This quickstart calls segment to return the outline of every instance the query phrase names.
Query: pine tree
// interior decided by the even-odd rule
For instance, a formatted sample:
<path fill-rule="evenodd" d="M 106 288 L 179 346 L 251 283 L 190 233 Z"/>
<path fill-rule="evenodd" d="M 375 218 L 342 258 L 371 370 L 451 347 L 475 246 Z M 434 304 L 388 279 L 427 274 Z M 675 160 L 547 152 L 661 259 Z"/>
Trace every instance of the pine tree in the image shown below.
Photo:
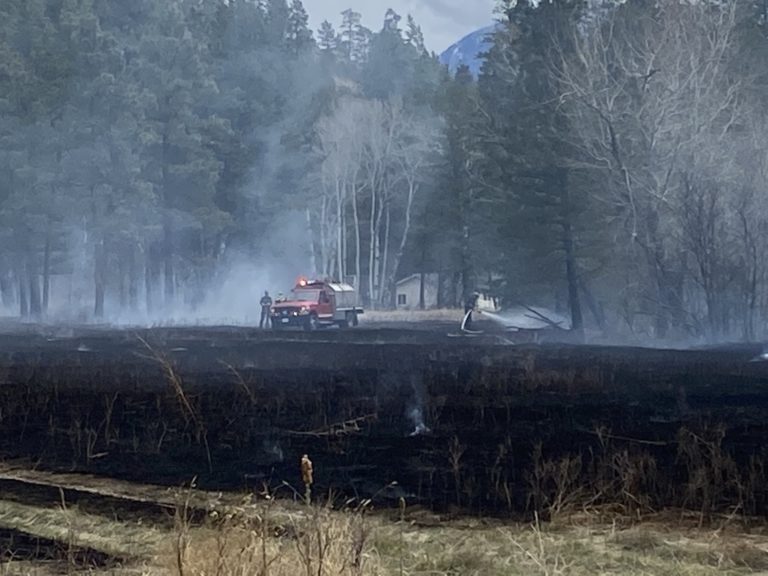
<path fill-rule="evenodd" d="M 268 44 L 266 31 L 267 25 L 267 17 L 266 8 L 251 0 L 231 0 L 219 8 L 217 28 L 217 33 L 220 37 L 226 54 L 256 50 Z"/>
<path fill-rule="evenodd" d="M 350 9 L 346 9 L 342 14 L 343 19 L 339 39 L 339 44 L 340 50 L 347 63 L 363 63 L 367 59 L 368 53 L 368 49 L 371 37 L 371 32 L 361 24 L 361 14 Z"/>
<path fill-rule="evenodd" d="M 266 18 L 265 25 L 265 40 L 267 44 L 273 48 L 282 49 L 286 46 L 289 33 L 289 26 L 290 10 L 286 0 L 266 0 L 265 5 Z"/>
<path fill-rule="evenodd" d="M 389 33 L 401 36 L 402 32 L 399 26 L 402 17 L 396 12 L 390 8 L 386 11 L 384 20 L 383 31 Z"/>
<path fill-rule="evenodd" d="M 329 21 L 326 20 L 321 23 L 321 27 L 318 33 L 318 48 L 324 53 L 333 53 L 338 49 L 339 39 L 333 26 Z"/>
<path fill-rule="evenodd" d="M 45 286 L 51 225 L 62 207 L 54 186 L 60 167 L 63 134 L 57 128 L 65 106 L 75 67 L 73 45 L 59 26 L 63 6 L 50 7 L 40 0 L 4 4 L 0 49 L 4 54 L 2 65 L 10 82 L 4 95 L 1 131 L 4 145 L 0 155 L 6 155 L 6 170 L 5 201 L 0 208 L 0 219 L 4 220 L 10 241 L 5 247 L 10 253 L 17 287 L 19 309 L 22 316 L 41 317 L 45 311 Z"/>
<path fill-rule="evenodd" d="M 309 51 L 315 46 L 313 35 L 308 25 L 309 18 L 301 0 L 292 0 L 289 11 L 288 21 L 286 35 L 286 40 L 288 48 L 290 54 L 296 57 Z"/>
<path fill-rule="evenodd" d="M 443 151 L 442 151 L 438 192 L 428 207 L 427 219 L 431 224 L 428 228 L 428 242 L 433 245 L 444 281 L 449 287 L 448 293 L 440 295 L 447 305 L 458 306 L 476 288 L 477 274 L 476 264 L 480 252 L 477 248 L 477 238 L 483 225 L 476 203 L 477 191 L 468 171 L 474 149 L 474 140 L 477 130 L 477 85 L 468 67 L 461 66 L 453 78 L 445 70 L 437 104 L 444 120 Z"/>
<path fill-rule="evenodd" d="M 407 15 L 407 29 L 405 35 L 406 41 L 420 53 L 426 53 L 426 49 L 424 41 L 424 38 L 421 26 L 417 25 L 412 15 Z"/>
<path fill-rule="evenodd" d="M 507 210 L 496 213 L 508 215 L 499 222 L 500 229 L 514 238 L 516 245 L 527 248 L 510 254 L 507 266 L 518 266 L 518 273 L 525 272 L 532 281 L 538 273 L 541 283 L 552 283 L 551 271 L 558 271 L 566 292 L 574 330 L 582 331 L 583 321 L 580 291 L 581 275 L 579 268 L 579 220 L 588 203 L 576 182 L 578 176 L 571 168 L 573 152 L 566 143 L 569 128 L 565 117 L 557 108 L 557 94 L 549 75 L 554 61 L 549 59 L 552 39 L 564 42 L 578 22 L 584 6 L 580 0 L 562 0 L 534 4 L 527 0 L 506 3 L 502 8 L 505 15 L 501 29 L 494 34 L 494 44 L 489 53 L 480 78 L 480 86 L 483 109 L 489 111 L 481 154 L 485 164 L 482 170 L 498 194 L 496 202 L 510 205 Z"/>
<path fill-rule="evenodd" d="M 193 36 L 187 25 L 181 4 L 169 2 L 156 5 L 151 26 L 142 37 L 140 48 L 141 58 L 131 62 L 132 72 L 148 88 L 144 97 L 148 99 L 144 131 L 148 144 L 143 150 L 144 171 L 157 192 L 162 212 L 162 236 L 154 248 L 161 263 L 166 306 L 176 302 L 176 289 L 182 271 L 177 269 L 181 255 L 198 257 L 202 242 L 187 244 L 193 228 L 200 227 L 208 234 L 215 234 L 222 221 L 222 215 L 213 202 L 221 169 L 221 164 L 205 138 L 205 129 L 211 119 L 204 106 L 215 94 L 216 88 L 203 42 Z"/>
<path fill-rule="evenodd" d="M 428 107 L 432 105 L 439 82 L 439 66 L 426 52 L 420 50 L 405 38 L 399 24 L 401 18 L 394 10 L 388 10 L 381 31 L 373 35 L 365 64 L 362 69 L 361 81 L 366 95 L 373 98 L 382 99 L 397 97 L 406 99 L 409 104 Z"/>

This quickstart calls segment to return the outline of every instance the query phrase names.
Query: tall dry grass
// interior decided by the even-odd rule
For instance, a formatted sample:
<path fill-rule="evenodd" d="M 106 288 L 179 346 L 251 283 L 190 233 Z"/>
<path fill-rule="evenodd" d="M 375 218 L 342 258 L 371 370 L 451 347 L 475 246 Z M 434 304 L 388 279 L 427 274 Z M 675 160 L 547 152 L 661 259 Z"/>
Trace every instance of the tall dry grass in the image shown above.
<path fill-rule="evenodd" d="M 286 513 L 284 509 L 277 513 L 275 501 L 270 498 L 242 514 L 237 511 L 211 514 L 203 526 L 192 526 L 186 504 L 188 500 L 177 509 L 174 536 L 163 548 L 158 558 L 164 573 L 182 576 L 364 576 L 371 574 L 379 574 L 378 559 L 369 542 L 370 528 L 367 516 L 367 504 L 338 511 L 325 506 L 309 506 Z"/>

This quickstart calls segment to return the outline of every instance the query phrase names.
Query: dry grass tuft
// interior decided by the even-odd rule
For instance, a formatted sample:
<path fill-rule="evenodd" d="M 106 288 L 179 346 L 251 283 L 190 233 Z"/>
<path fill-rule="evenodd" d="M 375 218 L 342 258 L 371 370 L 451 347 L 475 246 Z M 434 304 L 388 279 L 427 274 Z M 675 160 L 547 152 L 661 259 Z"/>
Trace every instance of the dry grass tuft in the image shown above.
<path fill-rule="evenodd" d="M 182 576 L 295 576 L 303 574 L 310 576 L 360 576 L 378 573 L 378 559 L 367 542 L 370 534 L 365 508 L 337 512 L 321 507 L 313 507 L 284 516 L 275 514 L 273 502 L 256 506 L 247 514 L 226 513 L 223 517 L 214 513 L 205 527 L 191 528 L 188 523 L 177 524 L 177 534 L 182 535 L 159 551 L 158 562 L 164 573 Z"/>
<path fill-rule="evenodd" d="M 639 527 L 635 527 L 627 530 L 618 532 L 609 539 L 610 543 L 619 547 L 623 550 L 629 552 L 634 552 L 649 553 L 659 548 L 663 545 L 663 541 L 661 537 L 658 533 Z"/>

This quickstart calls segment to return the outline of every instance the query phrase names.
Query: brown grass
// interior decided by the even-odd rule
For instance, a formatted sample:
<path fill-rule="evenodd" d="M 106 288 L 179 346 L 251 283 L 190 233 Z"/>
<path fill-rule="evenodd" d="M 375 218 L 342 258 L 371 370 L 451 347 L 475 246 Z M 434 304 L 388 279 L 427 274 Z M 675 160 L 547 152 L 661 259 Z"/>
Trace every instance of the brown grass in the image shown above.
<path fill-rule="evenodd" d="M 89 573 L 107 576 L 318 576 L 590 576 L 594 574 L 622 576 L 738 576 L 768 572 L 768 528 L 753 528 L 748 534 L 736 523 L 706 529 L 698 527 L 698 514 L 683 516 L 675 512 L 650 516 L 642 523 L 618 516 L 606 523 L 609 514 L 559 516 L 556 523 L 515 524 L 469 518 L 447 521 L 423 511 L 411 510 L 404 505 L 399 511 L 373 511 L 366 505 L 338 510 L 274 500 L 266 496 L 234 499 L 241 503 L 215 506 L 202 526 L 189 522 L 188 503 L 204 499 L 195 489 L 179 493 L 175 527 L 160 527 L 83 514 L 76 507 L 58 506 L 47 508 L 0 502 L 0 526 L 17 528 L 26 532 L 138 560 L 131 566 Z M 0 564 L 0 576 L 57 573 L 53 568 L 29 563 Z M 73 570 L 58 573 L 77 574 Z"/>
<path fill-rule="evenodd" d="M 754 574 L 768 568 L 768 535 L 746 535 L 733 528 L 722 531 L 698 529 L 694 524 L 677 530 L 662 522 L 637 525 L 622 530 L 613 525 L 564 523 L 504 524 L 474 520 L 435 522 L 427 528 L 404 508 L 396 519 L 363 509 L 335 511 L 327 508 L 292 506 L 274 502 L 263 502 L 213 518 L 205 527 L 190 528 L 181 564 L 177 563 L 178 551 L 170 542 L 158 549 L 155 570 L 147 573 L 168 576 L 332 576 L 491 576 L 630 575 L 732 576 Z"/>
<path fill-rule="evenodd" d="M 378 323 L 407 323 L 430 322 L 456 322 L 457 324 L 461 322 L 463 315 L 461 310 L 453 309 L 438 309 L 435 310 L 366 310 L 364 315 L 360 316 L 360 322 L 365 324 Z"/>

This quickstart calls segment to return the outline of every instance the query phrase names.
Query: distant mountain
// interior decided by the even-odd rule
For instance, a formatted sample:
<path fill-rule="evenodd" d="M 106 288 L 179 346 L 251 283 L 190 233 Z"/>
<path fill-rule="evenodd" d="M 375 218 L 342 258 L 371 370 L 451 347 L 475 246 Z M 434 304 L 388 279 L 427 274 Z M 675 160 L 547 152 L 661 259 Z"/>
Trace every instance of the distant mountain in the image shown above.
<path fill-rule="evenodd" d="M 495 30 L 496 25 L 491 25 L 478 30 L 468 35 L 450 47 L 440 55 L 440 62 L 448 66 L 451 72 L 455 73 L 458 68 L 462 65 L 467 65 L 476 77 L 479 75 L 483 60 L 480 55 L 485 52 L 490 48 L 490 43 L 486 37 Z"/>

